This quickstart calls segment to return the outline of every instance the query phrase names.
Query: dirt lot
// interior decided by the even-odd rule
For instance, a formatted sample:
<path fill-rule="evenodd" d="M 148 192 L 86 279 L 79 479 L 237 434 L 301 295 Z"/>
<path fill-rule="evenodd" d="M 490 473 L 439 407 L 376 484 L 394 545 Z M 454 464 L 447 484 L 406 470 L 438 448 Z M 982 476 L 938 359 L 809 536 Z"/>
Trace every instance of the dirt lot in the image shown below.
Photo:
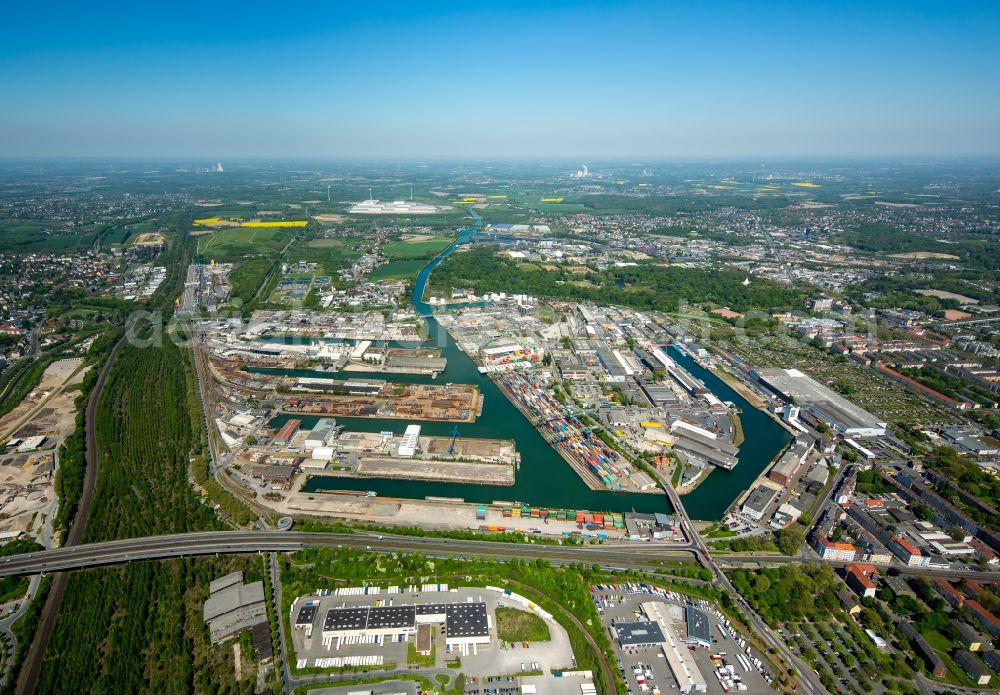
<path fill-rule="evenodd" d="M 20 439 L 43 434 L 47 439 L 39 451 L 18 453 L 12 449 L 0 455 L 0 531 L 20 530 L 38 534 L 42 526 L 42 518 L 52 516 L 55 499 L 52 484 L 57 464 L 56 451 L 63 441 L 74 429 L 76 412 L 75 403 L 78 392 L 74 387 L 84 379 L 87 369 L 78 369 L 82 363 L 81 358 L 55 361 L 43 375 L 40 385 L 5 420 L 2 430 L 12 425 L 15 429 L 11 434 Z"/>
<path fill-rule="evenodd" d="M 393 478 L 416 480 L 462 482 L 491 485 L 514 485 L 514 471 L 512 466 L 503 464 L 472 463 L 449 461 L 427 461 L 416 459 L 360 459 L 355 474 L 360 477 Z"/>
<path fill-rule="evenodd" d="M 162 246 L 165 240 L 162 234 L 155 232 L 147 232 L 139 235 L 135 240 L 133 245 L 137 247 L 154 246 Z"/>
<path fill-rule="evenodd" d="M 457 422 L 474 422 L 477 416 L 480 396 L 477 387 L 464 385 L 442 386 L 408 384 L 403 386 L 398 395 L 393 397 L 379 396 L 351 396 L 311 394 L 286 398 L 283 412 L 339 417 L 369 417 L 450 421 Z"/>
<path fill-rule="evenodd" d="M 51 513 L 51 508 L 54 497 L 52 482 L 54 474 L 54 452 L 49 452 L 0 456 L 0 531 L 36 531 L 40 525 L 40 515 Z"/>
<path fill-rule="evenodd" d="M 38 386 L 32 391 L 11 411 L 0 420 L 0 433 L 5 441 L 12 436 L 27 436 L 41 432 L 34 432 L 24 435 L 19 433 L 30 427 L 35 427 L 34 421 L 40 417 L 44 422 L 49 422 L 46 411 L 54 409 L 56 413 L 53 424 L 59 420 L 58 412 L 66 406 L 55 403 L 56 399 L 60 397 L 60 390 L 76 385 L 82 381 L 85 370 L 73 375 L 82 363 L 82 358 L 56 360 L 46 369 Z M 71 431 L 75 412 L 70 412 L 68 418 Z M 75 393 L 71 393 L 68 398 L 71 411 Z M 64 404 L 64 398 L 58 402 Z"/>
<path fill-rule="evenodd" d="M 515 454 L 515 443 L 511 440 L 490 439 L 478 438 L 459 438 L 454 440 L 454 456 L 493 461 L 513 462 Z M 439 456 L 447 455 L 453 439 L 449 437 L 427 437 L 420 440 L 424 453 L 428 455 Z"/>

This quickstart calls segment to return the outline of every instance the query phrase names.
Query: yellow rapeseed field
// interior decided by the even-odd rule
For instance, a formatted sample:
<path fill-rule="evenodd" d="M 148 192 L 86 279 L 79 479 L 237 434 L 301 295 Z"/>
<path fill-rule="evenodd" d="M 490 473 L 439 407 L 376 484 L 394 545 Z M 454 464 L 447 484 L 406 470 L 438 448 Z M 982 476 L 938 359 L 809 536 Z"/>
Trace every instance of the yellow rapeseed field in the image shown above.
<path fill-rule="evenodd" d="M 287 221 L 249 221 L 240 223 L 240 227 L 255 228 L 269 228 L 292 227 L 304 227 L 308 225 L 308 220 L 291 220 Z"/>
<path fill-rule="evenodd" d="M 808 188 L 817 188 L 822 187 L 819 185 L 812 182 L 806 181 L 801 182 L 793 182 L 792 185 L 797 187 Z"/>

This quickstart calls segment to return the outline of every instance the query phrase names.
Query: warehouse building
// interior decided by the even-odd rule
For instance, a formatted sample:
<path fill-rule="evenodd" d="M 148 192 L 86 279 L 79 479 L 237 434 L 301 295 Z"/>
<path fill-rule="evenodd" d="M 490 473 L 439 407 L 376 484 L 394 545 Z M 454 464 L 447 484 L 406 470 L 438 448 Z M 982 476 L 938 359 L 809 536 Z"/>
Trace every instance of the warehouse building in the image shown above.
<path fill-rule="evenodd" d="M 692 396 L 706 395 L 711 391 L 705 387 L 704 383 L 694 377 L 676 363 L 673 363 L 667 367 L 668 374 L 683 388 Z"/>
<path fill-rule="evenodd" d="M 397 456 L 409 458 L 414 456 L 419 443 L 419 438 L 421 430 L 421 425 L 408 425 L 405 431 L 397 450 Z"/>
<path fill-rule="evenodd" d="M 639 621 L 627 623 L 618 623 L 611 628 L 614 635 L 623 648 L 649 648 L 657 646 L 665 641 L 665 639 L 659 624 L 653 621 Z"/>
<path fill-rule="evenodd" d="M 350 378 L 343 382 L 342 387 L 351 395 L 367 395 L 371 396 L 379 394 L 385 387 L 387 381 L 380 379 Z"/>
<path fill-rule="evenodd" d="M 739 449 L 729 441 L 717 436 L 712 432 L 678 419 L 671 424 L 671 434 L 677 438 L 672 447 L 727 470 L 732 470 L 738 463 L 737 457 Z"/>
<path fill-rule="evenodd" d="M 263 584 L 260 580 L 249 584 L 243 584 L 243 572 L 237 571 L 212 582 L 210 586 L 210 594 L 203 607 L 203 619 L 208 624 L 212 643 L 217 643 L 257 624 L 267 622 L 267 618 Z"/>
<path fill-rule="evenodd" d="M 734 456 L 726 453 L 715 446 L 707 446 L 687 436 L 678 436 L 672 447 L 689 455 L 705 461 L 725 470 L 732 470 L 738 463 L 738 459 Z"/>
<path fill-rule="evenodd" d="M 659 407 L 676 404 L 678 402 L 678 398 L 674 391 L 667 386 L 643 381 L 640 385 L 642 390 L 653 405 Z"/>
<path fill-rule="evenodd" d="M 813 447 L 814 441 L 810 438 L 798 437 L 773 466 L 768 474 L 768 478 L 781 485 L 786 486 L 798 471 L 800 467 Z"/>
<path fill-rule="evenodd" d="M 606 372 L 608 381 L 617 382 L 624 382 L 629 373 L 611 350 L 605 344 L 597 349 L 597 357 Z"/>
<path fill-rule="evenodd" d="M 685 606 L 685 621 L 688 641 L 693 642 L 706 647 L 710 647 L 712 642 L 710 622 L 706 613 L 691 606 Z"/>
<path fill-rule="evenodd" d="M 311 637 L 318 608 L 318 602 L 313 601 L 309 601 L 300 606 L 293 623 L 294 628 L 303 630 L 307 638 Z"/>
<path fill-rule="evenodd" d="M 678 685 L 677 686 L 681 693 L 707 692 L 707 684 L 688 648 L 677 636 L 671 627 L 670 617 L 664 614 L 665 604 L 653 602 L 645 602 L 641 604 L 642 612 L 649 622 L 655 622 L 658 626 L 663 639 L 659 644 L 662 653 Z"/>
<path fill-rule="evenodd" d="M 43 435 L 37 435 L 33 436 L 30 436 L 23 440 L 16 448 L 16 453 L 26 453 L 35 451 L 42 448 L 45 444 L 47 440 L 47 437 Z"/>
<path fill-rule="evenodd" d="M 761 520 L 764 516 L 767 509 L 774 500 L 778 492 L 764 485 L 757 485 L 751 492 L 741 506 L 741 511 L 749 517 L 755 520 Z"/>
<path fill-rule="evenodd" d="M 289 419 L 278 431 L 273 440 L 277 444 L 288 444 L 298 431 L 302 423 L 300 419 Z"/>
<path fill-rule="evenodd" d="M 390 354 L 386 356 L 384 366 L 390 371 L 396 371 L 415 370 L 422 373 L 439 373 L 444 371 L 447 365 L 447 358 L 435 357 L 413 356 L 405 356 Z"/>
<path fill-rule="evenodd" d="M 844 436 L 873 437 L 886 435 L 887 424 L 797 369 L 764 368 L 753 371 L 754 376 L 765 386 L 785 401 L 794 403 Z"/>
<path fill-rule="evenodd" d="M 331 418 L 321 418 L 316 423 L 304 441 L 304 450 L 309 451 L 326 446 L 333 440 L 336 434 L 336 420 Z"/>
<path fill-rule="evenodd" d="M 490 642 L 490 620 L 486 604 L 482 602 L 464 603 L 331 608 L 326 613 L 322 633 L 323 640 L 360 636 L 385 638 L 397 635 L 416 636 L 419 625 L 444 623 L 447 646 L 462 647 L 484 645 Z"/>

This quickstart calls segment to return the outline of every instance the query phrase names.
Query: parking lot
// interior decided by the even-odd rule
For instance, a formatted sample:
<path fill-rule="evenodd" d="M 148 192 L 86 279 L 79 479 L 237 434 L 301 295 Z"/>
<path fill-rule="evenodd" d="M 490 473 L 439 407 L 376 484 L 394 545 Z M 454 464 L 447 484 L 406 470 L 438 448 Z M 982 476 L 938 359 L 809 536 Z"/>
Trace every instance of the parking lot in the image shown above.
<path fill-rule="evenodd" d="M 523 685 L 535 685 L 535 692 L 541 695 L 581 695 L 580 683 L 592 681 L 578 677 L 555 678 L 550 674 L 542 677 L 535 676 L 518 678 L 512 677 L 478 678 L 474 681 L 466 682 L 465 695 L 521 695 Z"/>
<path fill-rule="evenodd" d="M 709 693 L 743 692 L 761 694 L 775 692 L 753 660 L 762 659 L 761 655 L 740 645 L 741 636 L 725 625 L 725 618 L 709 602 L 688 597 L 646 583 L 592 586 L 592 596 L 605 626 L 628 624 L 645 620 L 642 604 L 649 603 L 660 606 L 663 615 L 684 616 L 684 607 L 690 606 L 703 612 L 708 618 L 711 646 L 689 643 L 684 622 L 673 621 L 668 627 L 679 639 L 678 648 L 687 650 L 701 674 Z M 630 694 L 678 692 L 678 684 L 665 655 L 665 648 L 659 645 L 623 646 L 612 635 L 612 643 L 619 671 L 628 686 Z M 731 668 L 727 679 L 732 683 L 728 689 L 715 672 L 725 673 Z M 751 668 L 746 668 L 736 653 L 742 654 Z"/>
<path fill-rule="evenodd" d="M 793 648 L 798 649 L 799 653 L 807 663 L 815 664 L 819 673 L 827 672 L 835 682 L 837 692 L 852 693 L 865 691 L 865 683 L 877 691 L 883 673 L 871 655 L 874 648 L 870 641 L 859 641 L 851 631 L 838 624 L 813 624 L 804 622 L 787 624 L 779 633 Z"/>
<path fill-rule="evenodd" d="M 310 695 L 352 695 L 356 693 L 374 693 L 374 695 L 418 695 L 420 691 L 416 683 L 411 681 L 396 680 L 376 684 L 341 686 L 310 690 Z"/>
<path fill-rule="evenodd" d="M 390 594 L 386 591 L 357 595 L 301 596 L 293 606 L 291 616 L 295 621 L 299 606 L 308 601 L 317 603 L 310 634 L 302 627 L 292 630 L 295 653 L 300 667 L 324 666 L 331 657 L 377 659 L 366 671 L 371 674 L 391 668 L 446 668 L 464 673 L 467 679 L 465 692 L 471 695 L 511 695 L 518 692 L 521 684 L 533 684 L 539 693 L 552 693 L 556 695 L 579 695 L 581 683 L 592 681 L 582 676 L 555 677 L 553 671 L 574 671 L 576 666 L 568 634 L 557 621 L 539 612 L 548 629 L 549 641 L 509 642 L 498 640 L 496 632 L 496 608 L 503 607 L 527 610 L 515 595 L 478 587 L 469 587 L 438 591 L 409 591 Z M 354 637 L 329 640 L 324 644 L 322 630 L 327 610 L 380 605 L 398 607 L 427 604 L 471 602 L 485 602 L 489 618 L 490 632 L 489 643 L 463 648 L 446 646 L 446 636 L 440 626 L 433 630 L 433 654 L 414 661 L 413 636 L 401 640 Z"/>

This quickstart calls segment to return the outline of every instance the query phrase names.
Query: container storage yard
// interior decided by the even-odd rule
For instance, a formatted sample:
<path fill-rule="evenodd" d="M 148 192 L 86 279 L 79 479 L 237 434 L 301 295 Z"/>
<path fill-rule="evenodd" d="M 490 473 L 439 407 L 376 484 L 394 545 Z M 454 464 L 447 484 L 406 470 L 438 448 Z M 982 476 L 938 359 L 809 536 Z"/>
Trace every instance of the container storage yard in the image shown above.
<path fill-rule="evenodd" d="M 563 405 L 557 401 L 543 376 L 537 372 L 518 370 L 505 372 L 495 376 L 495 381 L 499 387 L 540 433 L 573 468 L 591 489 L 605 489 L 615 491 L 635 492 L 644 490 L 631 479 L 638 471 L 627 461 L 608 446 Z"/>

